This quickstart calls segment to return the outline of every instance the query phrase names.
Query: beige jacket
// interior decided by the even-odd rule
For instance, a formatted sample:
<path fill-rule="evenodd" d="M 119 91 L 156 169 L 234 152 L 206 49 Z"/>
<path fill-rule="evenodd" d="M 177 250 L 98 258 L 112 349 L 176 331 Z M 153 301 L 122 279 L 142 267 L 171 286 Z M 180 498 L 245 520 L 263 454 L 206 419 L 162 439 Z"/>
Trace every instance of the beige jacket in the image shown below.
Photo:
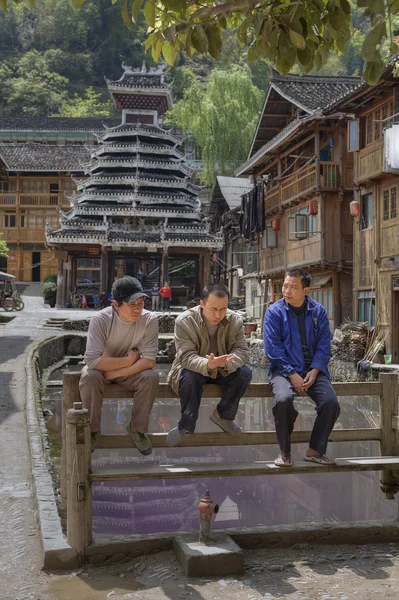
<path fill-rule="evenodd" d="M 184 312 L 176 318 L 174 335 L 176 347 L 176 357 L 172 365 L 167 381 L 174 391 L 178 393 L 180 374 L 184 368 L 214 378 L 218 375 L 218 370 L 208 371 L 208 362 L 205 357 L 209 352 L 210 341 L 208 331 L 203 319 L 201 307 L 197 306 Z M 235 354 L 235 359 L 219 370 L 222 375 L 228 375 L 249 362 L 249 351 L 243 331 L 243 323 L 241 317 L 233 311 L 228 310 L 226 316 L 220 323 L 217 334 L 218 355 Z"/>

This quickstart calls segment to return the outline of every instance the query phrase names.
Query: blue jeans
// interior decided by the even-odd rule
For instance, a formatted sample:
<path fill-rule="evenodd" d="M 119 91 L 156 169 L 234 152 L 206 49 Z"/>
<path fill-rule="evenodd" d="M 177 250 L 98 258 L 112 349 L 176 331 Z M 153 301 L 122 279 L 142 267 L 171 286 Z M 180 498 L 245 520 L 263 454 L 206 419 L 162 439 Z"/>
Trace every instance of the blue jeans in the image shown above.
<path fill-rule="evenodd" d="M 310 438 L 309 447 L 321 454 L 325 454 L 329 436 L 340 413 L 340 407 L 334 390 L 327 376 L 319 372 L 315 381 L 306 393 L 314 401 L 317 415 Z M 272 388 L 275 398 L 275 403 L 272 410 L 274 415 L 276 432 L 280 450 L 285 454 L 290 454 L 291 448 L 290 436 L 293 430 L 295 421 L 298 414 L 293 404 L 295 391 L 290 380 L 285 376 L 272 373 L 269 377 L 269 383 Z"/>
<path fill-rule="evenodd" d="M 243 396 L 252 378 L 252 372 L 247 366 L 243 366 L 226 376 L 222 376 L 219 372 L 216 378 L 207 377 L 199 373 L 185 369 L 181 373 L 179 383 L 179 392 L 181 408 L 181 418 L 178 425 L 179 429 L 193 433 L 196 425 L 201 399 L 204 384 L 209 383 L 218 384 L 223 387 L 223 393 L 217 408 L 220 418 L 233 421 L 236 415 L 241 397 Z"/>

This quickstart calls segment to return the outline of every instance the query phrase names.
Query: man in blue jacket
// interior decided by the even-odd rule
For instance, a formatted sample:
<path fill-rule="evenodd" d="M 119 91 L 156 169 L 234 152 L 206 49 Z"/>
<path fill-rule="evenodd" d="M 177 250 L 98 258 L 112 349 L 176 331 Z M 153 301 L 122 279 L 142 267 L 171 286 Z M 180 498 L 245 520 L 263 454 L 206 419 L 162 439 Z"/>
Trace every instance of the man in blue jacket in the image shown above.
<path fill-rule="evenodd" d="M 330 332 L 328 318 L 324 307 L 307 296 L 311 282 L 310 274 L 300 269 L 293 269 L 286 272 L 283 287 L 283 298 L 270 306 L 265 315 L 264 328 L 264 348 L 270 362 L 269 379 L 275 398 L 273 412 L 280 453 L 274 462 L 278 467 L 292 467 L 290 437 L 298 414 L 293 403 L 295 393 L 306 393 L 314 401 L 317 414 L 305 460 L 328 465 L 335 464 L 335 460 L 325 455 L 329 436 L 340 413 L 339 403 L 330 382 L 328 367 L 330 356 Z"/>

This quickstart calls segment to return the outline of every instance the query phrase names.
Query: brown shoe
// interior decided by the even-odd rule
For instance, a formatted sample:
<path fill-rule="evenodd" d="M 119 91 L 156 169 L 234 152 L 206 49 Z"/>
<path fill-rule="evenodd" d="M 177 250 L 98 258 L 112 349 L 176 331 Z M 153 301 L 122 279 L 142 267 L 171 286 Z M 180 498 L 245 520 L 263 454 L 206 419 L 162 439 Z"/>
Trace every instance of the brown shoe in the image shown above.
<path fill-rule="evenodd" d="M 280 453 L 276 459 L 275 458 L 274 464 L 279 467 L 292 467 L 292 463 L 291 456 L 290 454 L 286 455 L 287 454 Z"/>
<path fill-rule="evenodd" d="M 324 454 L 319 454 L 308 456 L 305 455 L 304 460 L 309 462 L 313 462 L 318 464 L 329 465 L 336 465 L 336 460 L 333 458 L 331 458 Z"/>

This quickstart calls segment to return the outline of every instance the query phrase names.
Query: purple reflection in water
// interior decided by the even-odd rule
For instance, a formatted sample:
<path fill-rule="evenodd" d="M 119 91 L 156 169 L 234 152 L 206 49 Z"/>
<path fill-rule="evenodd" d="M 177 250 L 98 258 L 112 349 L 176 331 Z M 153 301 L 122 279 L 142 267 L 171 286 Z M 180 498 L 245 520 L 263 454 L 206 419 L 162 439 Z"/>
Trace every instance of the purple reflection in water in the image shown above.
<path fill-rule="evenodd" d="M 387 501 L 380 490 L 378 473 L 336 473 L 338 474 L 261 476 L 166 480 L 95 484 L 93 488 L 93 524 L 95 534 L 124 534 L 153 533 L 196 530 L 199 526 L 198 501 L 208 488 L 213 500 L 221 506 L 212 526 L 216 529 L 297 523 L 305 521 L 333 520 L 337 521 L 396 518 L 396 502 Z M 277 453 L 277 446 L 244 446 L 240 447 L 223 447 L 156 449 L 148 459 L 141 457 L 136 450 L 98 451 L 93 455 L 93 464 L 97 466 L 126 464 L 163 463 L 186 464 L 192 462 L 252 462 L 256 460 L 273 460 Z M 368 398 L 340 398 L 342 410 L 336 428 L 368 427 L 378 419 L 378 399 Z M 247 399 L 241 403 L 237 421 L 247 431 L 274 430 L 271 399 Z M 124 433 L 125 424 L 130 416 L 130 404 L 126 401 L 109 401 L 103 404 L 103 434 Z M 179 416 L 179 406 L 174 400 L 159 400 L 153 409 L 150 431 L 167 431 L 177 423 Z M 379 444 L 375 442 L 331 443 L 329 451 L 338 457 L 353 456 L 371 456 L 379 454 Z M 311 429 L 316 414 L 310 400 L 300 399 L 296 403 L 300 415 L 297 420 L 296 429 Z M 203 399 L 196 431 L 217 431 L 216 427 L 208 420 L 216 401 L 209 399 Z M 293 459 L 303 457 L 307 446 L 295 444 L 293 448 Z"/>

